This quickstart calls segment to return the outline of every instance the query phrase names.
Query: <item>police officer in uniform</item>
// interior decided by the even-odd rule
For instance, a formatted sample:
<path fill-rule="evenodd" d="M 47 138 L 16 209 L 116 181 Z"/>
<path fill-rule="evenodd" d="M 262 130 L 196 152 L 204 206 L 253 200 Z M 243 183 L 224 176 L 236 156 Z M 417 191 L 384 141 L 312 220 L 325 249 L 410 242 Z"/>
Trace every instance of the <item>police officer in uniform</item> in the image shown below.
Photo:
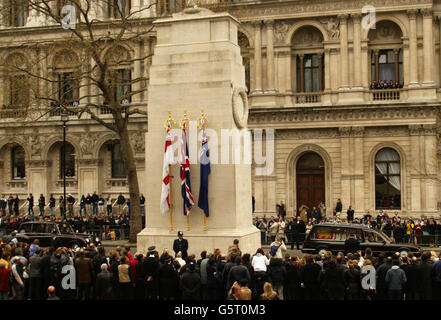
<path fill-rule="evenodd" d="M 188 245 L 188 241 L 185 239 L 183 239 L 183 233 L 184 232 L 180 231 L 178 233 L 178 239 L 174 240 L 173 247 L 173 249 L 175 253 L 175 255 L 179 252 L 183 253 L 182 254 L 182 259 L 185 260 L 186 260 L 187 256 Z"/>

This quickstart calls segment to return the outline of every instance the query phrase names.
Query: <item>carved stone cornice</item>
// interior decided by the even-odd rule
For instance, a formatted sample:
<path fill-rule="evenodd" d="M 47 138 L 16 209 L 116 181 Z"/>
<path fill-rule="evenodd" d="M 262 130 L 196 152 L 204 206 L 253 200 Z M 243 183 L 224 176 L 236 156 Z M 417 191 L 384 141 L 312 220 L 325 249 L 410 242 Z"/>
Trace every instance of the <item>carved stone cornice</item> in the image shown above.
<path fill-rule="evenodd" d="M 312 129 L 303 129 L 281 130 L 276 130 L 275 134 L 276 138 L 281 139 L 286 139 L 303 140 L 308 139 L 331 138 L 337 138 L 340 136 L 338 128 L 325 128 L 320 130 Z"/>
<path fill-rule="evenodd" d="M 314 108 L 300 108 L 269 110 L 262 109 L 258 110 L 251 108 L 248 121 L 250 126 L 263 124 L 300 123 L 324 121 L 358 121 L 406 119 L 420 119 L 437 118 L 438 112 L 438 108 L 429 106 L 420 106 L 416 107 L 378 107 L 349 109 L 347 108 L 322 108 L 318 109 Z"/>
<path fill-rule="evenodd" d="M 77 161 L 79 165 L 88 166 L 99 166 L 103 165 L 103 160 L 101 159 L 77 159 Z"/>
<path fill-rule="evenodd" d="M 406 126 L 389 126 L 385 127 L 369 127 L 365 128 L 364 135 L 366 137 L 382 137 L 387 136 L 391 137 L 404 136 L 409 136 L 409 128 Z"/>
<path fill-rule="evenodd" d="M 272 2 L 268 3 L 263 2 L 248 4 L 245 2 L 232 7 L 227 4 L 223 5 L 217 4 L 211 8 L 215 12 L 228 10 L 233 15 L 241 19 L 253 19 L 256 17 L 285 17 L 288 15 L 295 17 L 303 17 L 307 14 L 318 16 L 323 15 L 323 12 L 335 12 L 360 11 L 366 5 L 366 1 L 355 0 L 342 3 L 338 1 L 326 1 L 292 2 L 294 1 L 281 2 L 276 5 Z M 369 4 L 378 9 L 385 7 L 390 8 L 396 8 L 395 11 L 402 11 L 406 6 L 413 5 L 432 5 L 434 1 L 430 0 L 370 0 Z"/>
<path fill-rule="evenodd" d="M 52 163 L 52 161 L 48 160 L 26 160 L 25 163 L 27 167 L 32 168 L 42 168 L 50 166 Z"/>

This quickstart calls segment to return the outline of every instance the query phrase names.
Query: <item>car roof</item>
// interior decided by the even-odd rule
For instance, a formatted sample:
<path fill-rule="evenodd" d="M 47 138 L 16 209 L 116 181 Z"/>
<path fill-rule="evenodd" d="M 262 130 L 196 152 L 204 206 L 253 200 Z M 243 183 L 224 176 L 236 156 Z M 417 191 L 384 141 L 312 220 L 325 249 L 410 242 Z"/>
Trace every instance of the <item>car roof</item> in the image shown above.
<path fill-rule="evenodd" d="M 340 228 L 342 227 L 349 228 L 362 229 L 367 230 L 371 230 L 373 229 L 365 225 L 361 224 L 342 223 L 319 223 L 321 224 L 317 224 L 313 225 L 313 227 L 317 227 L 321 226 L 330 227 Z"/>

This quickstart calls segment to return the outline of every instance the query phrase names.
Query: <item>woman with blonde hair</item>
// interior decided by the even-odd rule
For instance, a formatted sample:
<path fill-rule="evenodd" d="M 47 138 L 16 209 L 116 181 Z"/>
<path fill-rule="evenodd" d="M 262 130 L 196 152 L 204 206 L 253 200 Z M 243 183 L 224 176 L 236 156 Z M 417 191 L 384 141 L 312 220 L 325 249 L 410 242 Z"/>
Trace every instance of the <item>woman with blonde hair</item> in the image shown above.
<path fill-rule="evenodd" d="M 262 295 L 260 296 L 260 300 L 279 300 L 277 294 L 273 289 L 272 285 L 270 283 L 266 282 L 264 285 L 264 291 Z"/>

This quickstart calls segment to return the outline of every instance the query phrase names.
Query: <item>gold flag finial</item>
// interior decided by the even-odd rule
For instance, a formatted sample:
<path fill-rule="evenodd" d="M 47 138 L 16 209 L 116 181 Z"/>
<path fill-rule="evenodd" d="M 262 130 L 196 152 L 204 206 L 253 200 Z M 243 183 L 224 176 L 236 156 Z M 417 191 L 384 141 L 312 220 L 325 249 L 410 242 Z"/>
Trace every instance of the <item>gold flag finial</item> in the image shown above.
<path fill-rule="evenodd" d="M 198 120 L 197 123 L 198 129 L 206 129 L 208 126 L 208 122 L 209 122 L 205 115 L 204 108 L 201 108 L 201 116 Z"/>
<path fill-rule="evenodd" d="M 168 109 L 168 118 L 164 123 L 164 127 L 166 130 L 170 130 L 176 127 L 176 121 L 172 118 L 170 109 L 169 111 Z"/>
<path fill-rule="evenodd" d="M 188 122 L 189 124 L 190 120 L 187 116 L 187 111 L 188 110 L 184 109 L 184 117 L 185 118 L 181 119 L 180 124 L 180 128 L 182 129 L 186 129 L 188 126 Z"/>

